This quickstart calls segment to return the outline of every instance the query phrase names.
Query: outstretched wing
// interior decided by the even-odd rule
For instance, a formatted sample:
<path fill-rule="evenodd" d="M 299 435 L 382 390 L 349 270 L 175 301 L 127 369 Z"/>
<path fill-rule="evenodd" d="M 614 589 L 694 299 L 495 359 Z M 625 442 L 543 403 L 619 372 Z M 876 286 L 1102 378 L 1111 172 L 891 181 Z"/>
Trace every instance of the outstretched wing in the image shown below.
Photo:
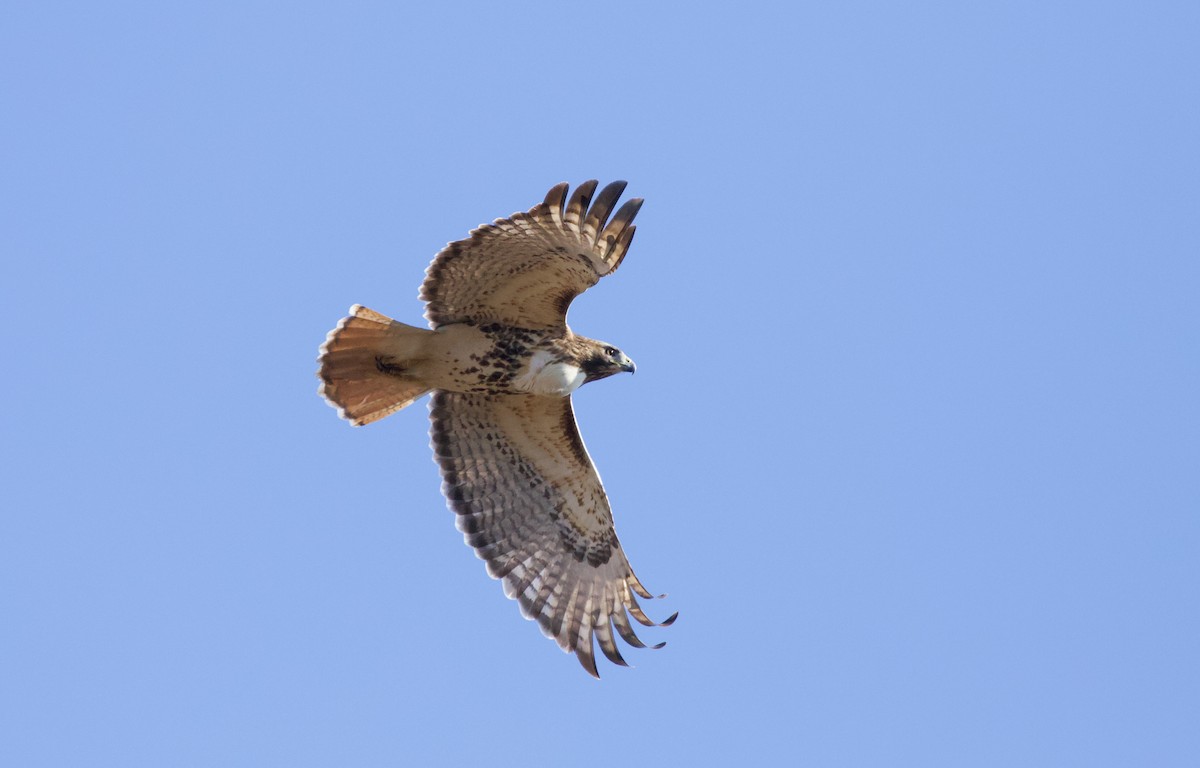
<path fill-rule="evenodd" d="M 607 221 L 627 182 L 619 181 L 607 185 L 591 203 L 598 182 L 592 180 L 580 185 L 567 202 L 568 184 L 562 183 L 549 190 L 544 202 L 523 213 L 519 213 L 473 230 L 469 238 L 448 244 L 430 264 L 419 297 L 428 303 L 425 314 L 432 327 L 459 322 L 494 323 L 531 329 L 563 328 L 570 301 L 601 278 L 616 270 L 625 255 L 636 229 L 631 223 L 643 201 L 630 199 Z"/>
<path fill-rule="evenodd" d="M 579 435 L 569 398 L 553 398 L 528 395 L 481 395 L 437 391 L 431 401 L 432 445 L 444 479 L 443 489 L 466 541 L 487 564 L 489 575 L 502 580 L 506 595 L 519 601 L 522 613 L 533 620 L 567 652 L 575 652 L 582 666 L 597 677 L 592 635 L 608 659 L 625 666 L 614 639 L 613 628 L 632 646 L 645 647 L 632 630 L 627 613 L 644 625 L 653 627 L 633 596 L 651 597 L 632 571 L 614 531 L 608 499 Z M 662 626 L 674 622 L 674 614 Z"/>

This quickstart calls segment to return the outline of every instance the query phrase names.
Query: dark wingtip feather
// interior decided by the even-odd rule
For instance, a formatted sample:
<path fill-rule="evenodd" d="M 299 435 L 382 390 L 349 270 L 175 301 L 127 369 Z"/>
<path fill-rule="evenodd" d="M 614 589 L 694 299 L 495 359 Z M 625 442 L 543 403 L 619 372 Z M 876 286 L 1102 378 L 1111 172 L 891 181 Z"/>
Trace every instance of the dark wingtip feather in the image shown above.
<path fill-rule="evenodd" d="M 602 258 L 607 261 L 615 254 L 616 258 L 613 269 L 620 263 L 628 249 L 628 245 L 632 238 L 633 220 L 643 203 L 642 198 L 635 198 L 624 203 L 604 229 L 597 240 L 606 245 Z"/>
<path fill-rule="evenodd" d="M 658 625 L 661 627 L 666 627 L 672 625 L 677 619 L 679 615 L 678 610 L 665 620 Z"/>
<path fill-rule="evenodd" d="M 622 611 L 618 611 L 612 615 L 613 623 L 622 639 L 631 646 L 637 648 L 644 648 L 645 644 L 637 636 L 630 623 L 627 615 Z"/>
<path fill-rule="evenodd" d="M 590 209 L 583 226 L 584 233 L 593 238 L 605 227 L 605 223 L 617 200 L 623 192 L 627 185 L 627 181 L 619 180 L 607 185 L 603 188 Z"/>
<path fill-rule="evenodd" d="M 634 575 L 630 574 L 628 580 L 628 584 L 637 595 L 645 599 L 653 599 L 654 597 Z"/>
<path fill-rule="evenodd" d="M 592 638 L 592 633 L 590 628 L 581 633 L 575 648 L 576 655 L 584 669 L 594 678 L 599 679 L 600 677 L 597 669 Z"/>
<path fill-rule="evenodd" d="M 577 187 L 571 197 L 565 209 L 564 220 L 567 224 L 573 224 L 576 228 L 580 228 L 594 192 L 598 184 L 598 180 L 594 179 L 583 182 Z"/>
<path fill-rule="evenodd" d="M 622 666 L 629 667 L 628 663 L 624 659 L 617 648 L 613 633 L 610 616 L 603 616 L 601 622 L 596 625 L 595 630 L 596 639 L 603 653 L 610 662 Z"/>
<path fill-rule="evenodd" d="M 643 198 L 634 198 L 625 202 L 609 222 L 606 227 L 604 233 L 605 236 L 611 235 L 615 236 L 619 235 L 622 230 L 631 223 L 636 216 L 644 202 Z"/>
<path fill-rule="evenodd" d="M 545 198 L 544 202 L 547 207 L 558 210 L 561 215 L 566 199 L 569 186 L 565 181 L 556 185 L 549 190 Z"/>
<path fill-rule="evenodd" d="M 631 224 L 622 233 L 618 239 L 612 250 L 618 254 L 610 270 L 610 274 L 619 268 L 629 250 L 629 246 L 636 231 L 636 226 Z"/>

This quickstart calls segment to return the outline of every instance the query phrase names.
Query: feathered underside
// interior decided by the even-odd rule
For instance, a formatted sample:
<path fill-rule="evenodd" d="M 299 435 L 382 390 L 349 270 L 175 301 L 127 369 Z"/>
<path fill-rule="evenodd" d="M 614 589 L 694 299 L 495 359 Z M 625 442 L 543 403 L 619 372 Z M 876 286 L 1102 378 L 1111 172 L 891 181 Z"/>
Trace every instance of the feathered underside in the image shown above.
<path fill-rule="evenodd" d="M 506 595 L 519 601 L 523 615 L 538 622 L 544 634 L 554 639 L 564 651 L 575 653 L 584 669 L 597 678 L 593 636 L 609 661 L 626 666 L 615 642 L 614 631 L 634 647 L 645 647 L 632 628 L 629 615 L 645 626 L 654 626 L 634 597 L 652 598 L 634 574 L 616 536 L 606 495 L 576 428 L 570 399 L 523 395 L 479 395 L 437 391 L 431 401 L 432 446 L 443 477 L 443 489 L 466 541 L 487 564 L 488 573 L 503 582 Z M 677 616 L 673 615 L 658 626 L 670 625 Z"/>
<path fill-rule="evenodd" d="M 430 264 L 420 295 L 427 302 L 426 317 L 436 332 L 413 328 L 357 305 L 328 338 L 320 353 L 322 394 L 355 424 L 368 423 L 403 408 L 431 389 L 432 446 L 443 477 L 443 489 L 466 540 L 526 615 L 597 678 L 594 642 L 611 662 L 626 666 L 615 640 L 617 634 L 634 647 L 644 647 L 629 619 L 655 627 L 637 602 L 652 597 L 634 574 L 614 530 L 608 498 L 580 436 L 568 396 L 583 374 L 591 380 L 633 367 L 620 351 L 570 333 L 565 322 L 572 299 L 620 266 L 636 230 L 632 222 L 643 201 L 632 198 L 613 213 L 626 182 L 612 182 L 596 195 L 597 181 L 581 184 L 569 197 L 566 183 L 553 187 L 538 206 L 473 230 L 469 238 L 448 244 Z M 569 355 L 571 341 L 605 350 L 595 359 Z M 530 365 L 556 350 L 564 360 L 541 360 L 536 371 Z M 512 387 L 529 378 L 529 387 Z M 671 625 L 675 614 L 657 626 Z"/>
<path fill-rule="evenodd" d="M 467 239 L 449 243 L 430 264 L 419 296 L 427 303 L 425 315 L 432 327 L 458 322 L 494 323 L 529 329 L 564 328 L 570 301 L 606 275 L 616 270 L 625 256 L 636 229 L 632 222 L 643 201 L 631 198 L 608 220 L 627 182 L 619 181 L 609 184 L 591 201 L 598 183 L 593 179 L 580 185 L 568 199 L 566 182 L 551 188 L 543 202 L 528 211 L 475 228 Z"/>

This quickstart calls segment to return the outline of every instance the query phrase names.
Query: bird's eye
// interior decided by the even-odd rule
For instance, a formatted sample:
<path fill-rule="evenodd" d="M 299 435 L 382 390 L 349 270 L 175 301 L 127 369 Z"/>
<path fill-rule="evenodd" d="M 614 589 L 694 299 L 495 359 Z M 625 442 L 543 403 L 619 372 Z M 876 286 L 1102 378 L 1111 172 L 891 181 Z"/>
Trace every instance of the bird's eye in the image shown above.
<path fill-rule="evenodd" d="M 619 355 L 619 351 L 615 348 L 610 346 L 605 348 L 605 353 L 608 357 L 613 358 L 617 357 Z"/>

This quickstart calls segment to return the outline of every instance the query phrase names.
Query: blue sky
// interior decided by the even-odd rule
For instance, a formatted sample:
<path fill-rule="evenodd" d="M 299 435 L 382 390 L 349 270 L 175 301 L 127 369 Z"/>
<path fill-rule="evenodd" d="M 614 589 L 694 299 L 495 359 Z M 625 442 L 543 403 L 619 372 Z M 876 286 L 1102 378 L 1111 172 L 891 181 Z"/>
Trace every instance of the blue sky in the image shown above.
<path fill-rule="evenodd" d="M 24 766 L 263 766 L 661 763 L 844 766 L 1187 766 L 1200 754 L 1200 216 L 1200 12 L 1194 3 L 1008 3 L 504 6 L 500 4 L 26 3 L 7 8 L 0 34 L 1 315 L 7 332 L 0 591 L 0 762 Z M 574 304 L 572 327 L 617 344 L 638 362 L 638 373 L 585 387 L 575 399 L 582 430 L 611 495 L 621 538 L 660 618 L 680 610 L 676 626 L 642 633 L 665 650 L 626 652 L 635 670 L 603 666 L 597 683 L 525 620 L 463 543 L 441 497 L 422 404 L 362 430 L 348 427 L 316 396 L 315 354 L 326 333 L 354 302 L 417 323 L 417 286 L 433 253 L 477 224 L 536 204 L 554 182 L 629 179 L 629 195 L 647 199 L 624 268 Z"/>

